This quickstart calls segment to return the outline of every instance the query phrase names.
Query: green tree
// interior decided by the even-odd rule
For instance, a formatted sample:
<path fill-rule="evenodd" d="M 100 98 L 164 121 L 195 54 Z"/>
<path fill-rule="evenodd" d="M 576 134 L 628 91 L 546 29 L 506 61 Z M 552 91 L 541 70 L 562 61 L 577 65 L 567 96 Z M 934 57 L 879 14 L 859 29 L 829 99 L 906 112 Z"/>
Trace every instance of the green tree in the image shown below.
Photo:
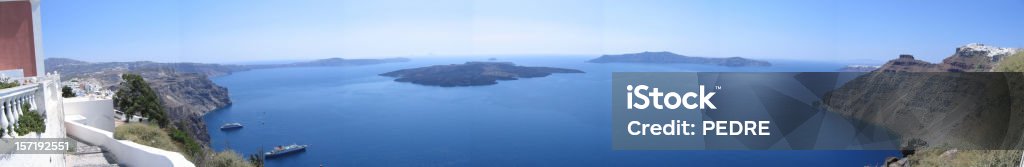
<path fill-rule="evenodd" d="M 72 88 L 68 86 L 63 86 L 61 90 L 62 92 L 62 97 L 66 98 L 75 97 L 75 93 L 74 95 Z"/>
<path fill-rule="evenodd" d="M 148 120 L 157 122 L 160 127 L 164 127 L 168 125 L 169 121 L 156 93 L 144 80 L 141 76 L 134 74 L 123 74 L 119 89 L 114 96 L 115 107 L 126 114 L 127 121 L 137 114 L 144 117 L 148 118 Z"/>

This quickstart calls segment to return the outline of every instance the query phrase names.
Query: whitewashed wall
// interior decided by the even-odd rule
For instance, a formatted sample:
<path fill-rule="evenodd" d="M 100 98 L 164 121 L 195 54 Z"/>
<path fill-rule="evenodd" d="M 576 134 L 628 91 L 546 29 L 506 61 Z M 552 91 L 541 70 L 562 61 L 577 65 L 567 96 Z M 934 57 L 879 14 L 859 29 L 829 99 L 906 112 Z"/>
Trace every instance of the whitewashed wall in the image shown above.
<path fill-rule="evenodd" d="M 64 122 L 68 135 L 78 139 L 83 142 L 90 144 L 99 146 L 104 149 L 113 154 L 118 164 L 129 166 L 150 167 L 167 167 L 171 166 L 178 167 L 194 167 L 194 165 L 179 153 L 167 151 L 139 144 L 125 140 L 117 140 L 113 138 L 113 133 L 81 124 L 72 120 L 68 120 Z"/>
<path fill-rule="evenodd" d="M 116 121 L 112 99 L 92 99 L 88 97 L 77 97 L 73 98 L 65 98 L 63 106 L 64 113 L 67 115 L 80 115 L 86 118 L 85 120 L 77 120 L 76 122 L 107 131 L 112 132 L 114 131 L 114 121 Z"/>

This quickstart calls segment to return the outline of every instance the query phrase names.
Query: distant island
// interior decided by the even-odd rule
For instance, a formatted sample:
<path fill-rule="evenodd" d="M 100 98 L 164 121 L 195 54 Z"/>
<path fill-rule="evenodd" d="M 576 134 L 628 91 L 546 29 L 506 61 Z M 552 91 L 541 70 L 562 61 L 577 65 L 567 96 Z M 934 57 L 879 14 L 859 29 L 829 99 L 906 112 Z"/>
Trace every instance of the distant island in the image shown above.
<path fill-rule="evenodd" d="M 641 53 L 636 53 L 616 55 L 603 55 L 600 57 L 587 61 L 591 63 L 642 63 L 665 64 L 696 64 L 713 65 L 733 67 L 738 67 L 759 66 L 763 67 L 772 65 L 766 61 L 755 60 L 739 57 L 717 58 L 695 57 L 679 55 L 671 52 L 643 52 Z"/>
<path fill-rule="evenodd" d="M 554 73 L 583 73 L 583 71 L 572 69 L 545 67 L 534 67 L 518 66 L 509 62 L 469 62 L 462 64 L 438 65 L 408 69 L 404 69 L 380 74 L 381 76 L 394 77 L 396 82 L 408 82 L 416 84 L 425 85 L 446 87 L 496 85 L 498 80 L 515 80 L 521 78 L 527 78 L 544 77 Z"/>
<path fill-rule="evenodd" d="M 875 70 L 881 67 L 882 66 L 874 65 L 848 65 L 837 70 L 840 72 L 870 72 Z"/>
<path fill-rule="evenodd" d="M 329 58 L 325 59 L 321 59 L 312 61 L 300 62 L 285 64 L 277 64 L 255 65 L 248 65 L 244 66 L 251 69 L 270 68 L 302 67 L 329 66 L 348 66 L 369 65 L 386 63 L 401 62 L 406 62 L 410 60 L 407 58 L 394 58 L 372 59 L 355 59 L 333 58 Z"/>

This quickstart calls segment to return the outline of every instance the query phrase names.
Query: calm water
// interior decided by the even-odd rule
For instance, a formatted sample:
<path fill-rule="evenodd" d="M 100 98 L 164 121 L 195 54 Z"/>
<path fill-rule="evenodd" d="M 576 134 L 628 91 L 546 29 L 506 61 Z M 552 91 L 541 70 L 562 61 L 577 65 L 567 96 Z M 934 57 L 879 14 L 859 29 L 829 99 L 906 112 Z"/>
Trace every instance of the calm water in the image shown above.
<path fill-rule="evenodd" d="M 229 148 L 245 154 L 257 153 L 260 147 L 268 148 L 295 143 L 312 145 L 307 151 L 290 156 L 268 160 L 267 166 L 443 166 L 613 166 L 700 165 L 704 166 L 737 165 L 861 166 L 879 164 L 888 156 L 898 155 L 894 151 L 611 151 L 609 89 L 612 72 L 637 71 L 833 71 L 844 65 L 809 62 L 773 61 L 777 66 L 768 68 L 733 68 L 697 65 L 583 64 L 589 57 L 544 57 L 502 58 L 498 61 L 510 61 L 521 65 L 561 67 L 584 70 L 586 74 L 555 74 L 548 77 L 499 82 L 490 86 L 444 88 L 394 82 L 377 74 L 406 68 L 484 60 L 481 58 L 450 58 L 416 59 L 412 62 L 353 67 L 286 68 L 249 71 L 216 78 L 215 82 L 229 88 L 234 105 L 206 115 L 214 149 L 221 150 Z M 227 122 L 240 122 L 247 126 L 241 130 L 224 132 L 217 127 Z"/>

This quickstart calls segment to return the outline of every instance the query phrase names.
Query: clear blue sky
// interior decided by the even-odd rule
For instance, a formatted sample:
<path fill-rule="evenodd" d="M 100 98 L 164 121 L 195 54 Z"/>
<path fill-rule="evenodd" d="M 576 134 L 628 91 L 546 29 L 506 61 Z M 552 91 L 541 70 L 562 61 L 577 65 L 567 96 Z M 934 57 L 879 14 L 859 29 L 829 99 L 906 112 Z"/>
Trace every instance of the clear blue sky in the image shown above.
<path fill-rule="evenodd" d="M 687 55 L 717 57 L 737 56 L 766 59 L 791 59 L 841 61 L 866 59 L 884 61 L 903 53 L 913 54 L 922 59 L 936 61 L 951 54 L 957 46 L 975 42 L 1004 47 L 1024 47 L 1024 0 L 990 1 L 926 1 L 922 0 L 836 1 L 805 0 L 797 1 L 740 1 L 554 0 L 350 0 L 275 0 L 188 0 L 178 1 L 156 0 L 105 0 L 101 1 L 43 0 L 41 5 L 45 53 L 47 57 L 63 57 L 94 61 L 123 61 L 146 60 L 166 62 L 231 62 L 310 59 L 333 57 L 358 58 L 391 57 L 418 57 L 434 55 L 611 54 L 646 51 L 669 51 Z"/>

